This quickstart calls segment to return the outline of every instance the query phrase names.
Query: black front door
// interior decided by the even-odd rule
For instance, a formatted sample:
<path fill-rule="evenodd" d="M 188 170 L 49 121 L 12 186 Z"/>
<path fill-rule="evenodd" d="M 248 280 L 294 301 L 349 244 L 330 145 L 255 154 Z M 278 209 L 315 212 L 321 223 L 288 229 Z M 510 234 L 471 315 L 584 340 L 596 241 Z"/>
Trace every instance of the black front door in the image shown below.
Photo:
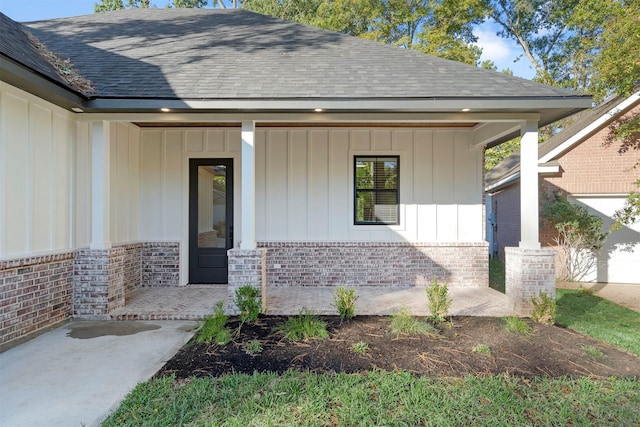
<path fill-rule="evenodd" d="M 227 263 L 227 250 L 233 247 L 233 159 L 190 159 L 189 180 L 189 283 L 227 283 L 228 270 Z"/>

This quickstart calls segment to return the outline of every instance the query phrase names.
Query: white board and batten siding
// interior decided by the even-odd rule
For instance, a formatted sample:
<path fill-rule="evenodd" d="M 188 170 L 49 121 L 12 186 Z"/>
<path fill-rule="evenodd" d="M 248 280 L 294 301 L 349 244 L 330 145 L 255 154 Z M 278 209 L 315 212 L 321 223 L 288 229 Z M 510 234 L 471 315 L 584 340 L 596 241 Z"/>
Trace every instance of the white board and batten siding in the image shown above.
<path fill-rule="evenodd" d="M 256 231 L 258 241 L 352 241 L 475 242 L 483 240 L 482 229 L 481 150 L 470 148 L 468 131 L 447 129 L 311 129 L 272 129 L 259 131 L 256 140 L 256 190 L 257 194 Z M 400 172 L 400 224 L 391 226 L 370 226 L 354 225 L 354 157 L 361 155 L 399 156 Z"/>
<path fill-rule="evenodd" d="M 67 250 L 75 246 L 74 237 L 73 206 L 78 197 L 75 193 L 73 169 L 76 144 L 76 123 L 71 113 L 0 81 L 0 258 L 9 258 Z"/>
<path fill-rule="evenodd" d="M 427 129 L 271 128 L 256 130 L 256 236 L 258 241 L 397 241 L 424 242 L 477 242 L 483 240 L 482 224 L 481 151 L 470 146 L 470 132 L 465 129 Z M 234 234 L 240 237 L 240 177 L 240 128 L 219 129 L 145 129 L 141 131 L 140 240 L 181 240 L 185 248 L 188 226 L 188 158 L 234 158 Z M 355 155 L 396 155 L 400 157 L 400 226 L 353 226 L 353 164 Z"/>

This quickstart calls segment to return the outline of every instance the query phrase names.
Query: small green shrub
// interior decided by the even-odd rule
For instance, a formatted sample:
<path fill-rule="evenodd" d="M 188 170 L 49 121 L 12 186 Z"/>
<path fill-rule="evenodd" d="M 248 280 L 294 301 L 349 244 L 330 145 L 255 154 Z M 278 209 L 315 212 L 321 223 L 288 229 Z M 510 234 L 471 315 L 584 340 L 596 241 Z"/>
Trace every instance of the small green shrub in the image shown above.
<path fill-rule="evenodd" d="M 521 318 L 513 316 L 509 316 L 504 318 L 506 330 L 512 333 L 518 333 L 524 335 L 529 335 L 531 332 L 531 328 L 526 322 L 526 321 Z"/>
<path fill-rule="evenodd" d="M 439 284 L 437 277 L 434 276 L 432 283 L 426 290 L 428 304 L 432 319 L 437 322 L 442 322 L 446 320 L 445 318 L 448 314 L 452 301 L 448 294 L 448 286 L 446 282 Z"/>
<path fill-rule="evenodd" d="M 435 328 L 430 323 L 420 320 L 409 313 L 406 307 L 392 314 L 391 323 L 391 330 L 393 334 L 397 336 L 404 335 L 429 335 L 435 333 Z"/>
<path fill-rule="evenodd" d="M 488 345 L 484 344 L 478 344 L 472 348 L 472 351 L 476 353 L 483 354 L 491 354 L 491 349 Z"/>
<path fill-rule="evenodd" d="M 334 293 L 334 302 L 340 317 L 343 320 L 348 320 L 355 317 L 356 304 L 356 300 L 358 299 L 355 288 L 347 288 L 343 286 L 339 286 Z"/>
<path fill-rule="evenodd" d="M 245 348 L 245 350 L 248 354 L 253 355 L 258 354 L 262 352 L 263 348 L 259 340 L 255 339 L 246 343 Z"/>
<path fill-rule="evenodd" d="M 540 292 L 538 296 L 534 296 L 531 300 L 533 307 L 531 315 L 532 320 L 539 323 L 554 325 L 556 317 L 556 304 L 554 299 L 546 293 Z"/>
<path fill-rule="evenodd" d="M 235 291 L 235 297 L 234 301 L 240 312 L 240 319 L 243 324 L 248 321 L 252 322 L 256 320 L 259 314 L 261 306 L 260 297 L 260 289 L 247 285 L 239 288 Z"/>
<path fill-rule="evenodd" d="M 361 342 L 354 343 L 352 346 L 352 351 L 358 354 L 364 355 L 368 352 L 369 348 L 368 344 L 366 342 L 360 341 Z"/>
<path fill-rule="evenodd" d="M 288 318 L 284 324 L 275 328 L 276 331 L 283 333 L 285 337 L 291 341 L 300 341 L 315 338 L 327 338 L 329 335 L 327 328 L 327 323 L 303 307 L 298 316 Z"/>
<path fill-rule="evenodd" d="M 209 343 L 213 341 L 217 344 L 222 346 L 228 344 L 231 340 L 231 333 L 228 328 L 224 327 L 229 317 L 224 312 L 223 302 L 218 302 L 214 309 L 214 314 L 205 317 L 204 322 L 200 329 L 196 338 L 196 342 L 202 342 Z"/>

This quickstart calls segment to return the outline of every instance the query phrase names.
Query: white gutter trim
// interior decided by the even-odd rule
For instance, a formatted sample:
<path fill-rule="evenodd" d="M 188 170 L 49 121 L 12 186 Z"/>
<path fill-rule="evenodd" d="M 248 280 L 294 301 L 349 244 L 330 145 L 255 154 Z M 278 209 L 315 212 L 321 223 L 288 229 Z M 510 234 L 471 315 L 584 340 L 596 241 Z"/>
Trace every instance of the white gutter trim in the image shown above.
<path fill-rule="evenodd" d="M 487 192 L 492 192 L 490 191 L 495 190 L 505 186 L 510 183 L 519 179 L 520 177 L 520 172 L 516 172 L 516 173 L 504 178 L 501 180 L 485 188 L 486 193 Z"/>
<path fill-rule="evenodd" d="M 623 111 L 640 100 L 640 90 L 630 96 L 621 103 L 617 105 L 606 113 L 601 116 L 596 120 L 550 152 L 540 158 L 538 163 L 545 163 L 555 158 L 567 150 L 576 143 L 599 128 L 603 126 L 609 121 L 613 119 L 620 111 Z"/>
<path fill-rule="evenodd" d="M 519 179 L 520 177 L 520 171 L 508 176 L 497 182 L 485 188 L 485 192 L 490 192 L 505 186 Z M 559 165 L 544 165 L 538 164 L 538 173 L 544 175 L 557 173 L 561 170 Z"/>

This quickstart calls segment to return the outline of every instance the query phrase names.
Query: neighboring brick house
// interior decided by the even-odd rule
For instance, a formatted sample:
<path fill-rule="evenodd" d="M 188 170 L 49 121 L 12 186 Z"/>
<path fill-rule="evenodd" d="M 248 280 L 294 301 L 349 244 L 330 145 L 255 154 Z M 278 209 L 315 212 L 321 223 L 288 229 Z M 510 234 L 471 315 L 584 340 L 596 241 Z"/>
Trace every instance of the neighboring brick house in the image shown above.
<path fill-rule="evenodd" d="M 611 215 L 624 205 L 624 201 L 630 192 L 640 191 L 635 183 L 640 177 L 640 168 L 633 168 L 640 160 L 640 152 L 635 150 L 619 153 L 619 143 L 606 144 L 611 123 L 640 115 L 640 91 L 628 97 L 613 97 L 597 107 L 580 115 L 572 125 L 539 146 L 540 161 L 541 205 L 545 199 L 545 195 L 559 194 L 572 201 L 588 208 L 589 212 L 602 218 L 606 229 L 612 224 Z M 488 218 L 487 239 L 490 243 L 492 252 L 504 260 L 504 248 L 518 243 L 520 222 L 519 154 L 515 154 L 502 162 L 486 174 L 485 180 L 486 190 L 490 196 L 487 200 Z M 599 254 L 594 266 L 581 280 L 586 281 L 632 283 L 640 284 L 640 223 L 635 223 L 611 234 Z M 540 229 L 540 242 L 547 246 L 554 246 L 557 232 L 553 226 L 547 224 Z M 563 273 L 558 263 L 556 270 L 559 275 Z"/>
<path fill-rule="evenodd" d="M 2 343 L 10 341 L 65 319 L 104 319 L 124 305 L 135 288 L 219 283 L 228 285 L 230 311 L 236 310 L 231 298 L 238 286 L 275 287 L 350 284 L 368 286 L 425 286 L 436 275 L 453 286 L 488 287 L 487 245 L 484 239 L 482 170 L 483 148 L 524 132 L 527 141 L 537 141 L 538 128 L 589 107 L 591 97 L 416 52 L 239 10 L 183 9 L 134 9 L 20 24 L 1 14 L 0 50 L 0 298 Z M 66 80 L 48 59 L 44 47 L 72 63 L 81 79 Z M 528 233 L 520 252 L 542 257 L 536 233 Z M 553 290 L 552 272 L 531 286 L 516 278 L 516 288 Z M 526 268 L 541 265 L 521 257 L 515 260 Z M 537 229 L 537 218 L 530 218 L 526 228 Z"/>

